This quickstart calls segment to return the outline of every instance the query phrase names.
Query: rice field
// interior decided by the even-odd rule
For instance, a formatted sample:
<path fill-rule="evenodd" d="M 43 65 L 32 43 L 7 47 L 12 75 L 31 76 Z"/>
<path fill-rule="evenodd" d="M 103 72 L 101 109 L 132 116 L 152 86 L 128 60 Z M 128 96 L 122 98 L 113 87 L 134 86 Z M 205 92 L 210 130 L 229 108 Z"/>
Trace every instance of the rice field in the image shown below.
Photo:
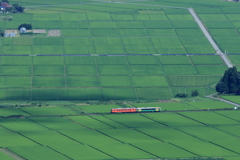
<path fill-rule="evenodd" d="M 19 3 L 26 7 L 25 14 L 1 14 L 0 19 L 1 29 L 6 30 L 16 29 L 21 23 L 31 23 L 34 29 L 44 30 L 44 33 L 36 33 L 22 34 L 14 38 L 0 38 L 0 100 L 5 101 L 11 100 L 42 101 L 73 101 L 81 105 L 68 106 L 28 107 L 0 108 L 0 153 L 0 157 L 7 160 L 12 158 L 13 154 L 21 159 L 41 160 L 96 159 L 181 159 L 220 157 L 219 160 L 236 160 L 240 158 L 239 125 L 239 111 L 235 110 L 223 111 L 211 111 L 211 109 L 233 109 L 234 106 L 219 101 L 163 103 L 158 101 L 154 103 L 149 102 L 173 98 L 177 93 L 186 93 L 191 96 L 191 90 L 198 90 L 202 97 L 216 92 L 215 85 L 220 79 L 227 67 L 207 40 L 188 10 L 180 8 L 163 7 L 169 6 L 193 8 L 221 50 L 226 53 L 233 64 L 239 67 L 239 31 L 240 27 L 239 10 L 240 4 L 231 2 L 202 0 L 140 1 L 119 3 L 96 2 L 87 0 L 56 1 L 50 0 L 23 0 L 19 1 L 13 0 L 10 4 Z M 170 113 L 165 112 L 137 114 L 110 114 L 110 109 L 122 107 L 161 107 L 162 111 L 173 111 Z M 95 103 L 109 100 L 138 100 L 128 104 L 87 105 L 88 102 Z M 239 104 L 238 97 L 230 96 L 221 97 Z M 14 115 L 25 116 L 25 118 L 6 118 Z"/>
<path fill-rule="evenodd" d="M 0 147 L 4 148 L 7 153 L 13 153 L 26 159 L 52 159 L 52 157 L 58 157 L 58 159 L 80 159 L 83 157 L 86 159 L 108 159 L 129 158 L 133 159 L 146 158 L 157 158 L 161 157 L 168 158 L 196 158 L 200 156 L 209 157 L 220 157 L 227 158 L 232 156 L 237 157 L 239 152 L 238 141 L 236 135 L 238 136 L 238 132 L 235 127 L 239 124 L 239 115 L 238 111 L 221 111 L 215 112 L 211 111 L 199 112 L 180 112 L 166 113 L 162 112 L 156 113 L 131 114 L 93 115 L 77 115 L 76 109 L 83 111 L 84 109 L 90 113 L 94 113 L 95 108 L 97 109 L 95 113 L 105 113 L 108 109 L 120 107 L 115 105 L 88 105 L 82 106 L 77 105 L 74 110 L 75 114 L 74 117 L 71 112 L 64 110 L 59 107 L 21 107 L 21 109 L 30 114 L 24 116 L 32 116 L 23 119 L 15 118 L 7 118 L 1 119 L 0 135 L 5 138 L 0 139 Z M 203 102 L 193 102 L 189 103 L 135 103 L 134 106 L 139 107 L 162 107 L 162 110 L 168 110 L 172 111 L 201 109 L 197 106 L 202 106 Z M 219 106 L 222 102 L 205 102 L 203 104 L 212 106 L 215 103 Z M 64 111 L 66 116 L 55 116 L 51 113 L 55 109 L 55 114 L 60 114 Z M 8 110 L 8 114 L 16 114 L 15 108 L 10 108 L 13 110 Z M 97 111 L 99 107 L 103 108 L 102 112 Z M 158 147 L 165 147 L 160 152 Z M 118 151 L 127 152 L 127 154 L 122 154 Z M 168 150 L 175 150 L 174 154 Z M 49 115 L 44 117 L 38 115 Z M 42 152 L 47 153 L 42 156 Z M 0 152 L 6 157 L 5 153 Z M 217 134 L 218 138 L 214 138 Z M 14 137 L 14 141 L 10 139 Z"/>

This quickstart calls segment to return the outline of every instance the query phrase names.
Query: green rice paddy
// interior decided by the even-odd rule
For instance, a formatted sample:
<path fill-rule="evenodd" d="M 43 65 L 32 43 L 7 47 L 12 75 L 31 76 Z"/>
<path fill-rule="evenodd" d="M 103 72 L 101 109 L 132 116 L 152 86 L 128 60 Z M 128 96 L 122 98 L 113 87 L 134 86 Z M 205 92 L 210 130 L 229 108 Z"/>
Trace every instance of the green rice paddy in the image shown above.
<path fill-rule="evenodd" d="M 192 90 L 198 90 L 201 97 L 215 93 L 215 86 L 227 68 L 222 59 L 216 53 L 186 8 L 192 7 L 195 11 L 219 47 L 228 57 L 235 66 L 240 67 L 239 55 L 240 3 L 210 0 L 135 1 L 129 2 L 124 0 L 117 4 L 114 0 L 106 3 L 87 0 L 68 0 L 49 1 L 23 0 L 19 1 L 13 0 L 11 4 L 18 3 L 26 7 L 25 14 L 0 14 L 0 27 L 4 30 L 16 29 L 21 23 L 29 23 L 33 25 L 33 29 L 43 29 L 44 33 L 36 33 L 22 34 L 14 38 L 0 38 L 0 100 L 6 102 L 16 100 L 31 102 L 55 101 L 61 103 L 65 101 L 74 101 L 77 105 L 54 106 L 56 105 L 27 107 L 16 105 L 14 107 L 0 108 L 0 159 L 62 160 L 79 159 L 93 160 L 128 159 L 183 159 L 217 157 L 227 160 L 235 160 L 240 159 L 239 122 L 239 110 L 233 110 L 234 106 L 223 102 L 213 101 L 195 102 L 191 99 L 170 103 L 164 103 L 155 100 L 172 99 L 177 93 L 186 93 L 191 96 Z M 162 112 L 156 113 L 124 114 L 110 114 L 111 108 L 127 108 L 129 107 L 161 107 Z M 223 96 L 222 98 L 240 104 L 238 96 Z M 106 105 L 96 103 L 110 100 L 116 100 L 116 103 Z M 135 100 L 129 104 L 127 100 Z M 121 105 L 118 100 L 124 101 Z M 96 105 L 87 105 L 94 102 Z M 13 118 L 14 115 L 22 118 Z M 50 34 L 55 31 L 55 35 Z"/>

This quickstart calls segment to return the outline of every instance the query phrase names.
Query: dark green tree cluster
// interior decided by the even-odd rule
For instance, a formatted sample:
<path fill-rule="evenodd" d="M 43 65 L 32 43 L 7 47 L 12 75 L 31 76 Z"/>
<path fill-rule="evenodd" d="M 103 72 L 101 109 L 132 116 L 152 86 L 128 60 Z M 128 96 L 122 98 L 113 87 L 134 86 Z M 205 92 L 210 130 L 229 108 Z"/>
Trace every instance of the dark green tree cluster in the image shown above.
<path fill-rule="evenodd" d="M 9 4 L 9 1 L 7 0 L 2 0 L 2 2 L 5 2 Z"/>
<path fill-rule="evenodd" d="M 18 13 L 23 13 L 23 12 L 25 8 L 21 6 L 18 4 L 13 4 L 12 7 L 7 7 L 5 10 L 5 12 Z M 2 2 L 5 2 L 9 4 L 9 1 L 7 0 L 2 0 Z"/>
<path fill-rule="evenodd" d="M 1 30 L 0 28 L 0 37 L 3 37 L 4 35 L 4 30 Z"/>
<path fill-rule="evenodd" d="M 236 67 L 232 67 L 234 68 L 229 68 L 229 69 L 225 71 L 224 75 L 221 79 L 220 81 L 216 86 L 216 91 L 222 94 L 240 94 L 240 73 L 238 72 Z"/>
<path fill-rule="evenodd" d="M 32 29 L 32 25 L 30 24 L 21 24 L 18 28 L 18 30 L 21 30 L 19 29 L 23 27 L 26 28 L 28 30 Z"/>
<path fill-rule="evenodd" d="M 18 4 L 13 4 L 12 7 L 5 8 L 7 9 L 5 10 L 6 12 L 17 13 L 23 13 L 23 12 L 25 8 L 21 6 Z"/>

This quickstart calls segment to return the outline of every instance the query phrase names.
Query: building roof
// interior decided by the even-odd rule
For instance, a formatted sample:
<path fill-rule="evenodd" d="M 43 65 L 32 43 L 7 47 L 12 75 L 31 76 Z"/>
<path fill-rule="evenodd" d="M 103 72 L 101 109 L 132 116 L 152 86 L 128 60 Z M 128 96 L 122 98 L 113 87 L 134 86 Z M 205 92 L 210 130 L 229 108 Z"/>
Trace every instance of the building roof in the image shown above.
<path fill-rule="evenodd" d="M 10 33 L 10 37 L 15 37 L 17 35 L 14 33 Z"/>
<path fill-rule="evenodd" d="M 21 27 L 20 30 L 26 30 L 26 28 L 25 27 Z"/>
<path fill-rule="evenodd" d="M 3 6 L 7 8 L 7 7 L 11 7 L 11 5 L 10 5 L 6 2 L 1 2 L 1 5 L 0 6 Z"/>

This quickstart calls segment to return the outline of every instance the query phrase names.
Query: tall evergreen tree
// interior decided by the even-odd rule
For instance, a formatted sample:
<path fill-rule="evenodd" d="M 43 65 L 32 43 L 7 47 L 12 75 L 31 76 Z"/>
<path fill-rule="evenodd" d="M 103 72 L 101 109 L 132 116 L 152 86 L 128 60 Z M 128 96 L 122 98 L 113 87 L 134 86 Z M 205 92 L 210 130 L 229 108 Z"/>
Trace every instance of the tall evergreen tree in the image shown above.
<path fill-rule="evenodd" d="M 240 89 L 240 79 L 239 74 L 236 67 L 232 67 L 234 68 L 229 68 L 229 69 L 225 71 L 224 75 L 221 79 L 219 83 L 218 83 L 216 87 L 216 91 L 222 93 L 238 93 Z"/>

